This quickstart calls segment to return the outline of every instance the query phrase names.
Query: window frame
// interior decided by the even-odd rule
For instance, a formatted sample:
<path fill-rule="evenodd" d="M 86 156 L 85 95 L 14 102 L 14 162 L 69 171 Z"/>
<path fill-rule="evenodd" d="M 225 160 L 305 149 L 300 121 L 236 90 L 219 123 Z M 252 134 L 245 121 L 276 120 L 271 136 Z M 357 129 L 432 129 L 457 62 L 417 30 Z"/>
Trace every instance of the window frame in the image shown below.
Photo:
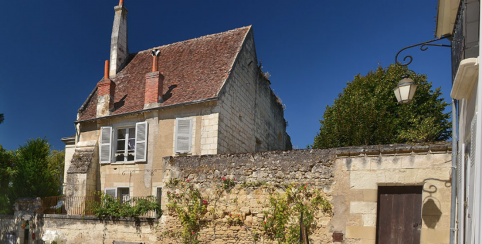
<path fill-rule="evenodd" d="M 118 199 L 120 198 L 119 193 L 119 189 L 123 188 L 124 189 L 128 189 L 129 193 L 129 199 L 131 198 L 131 194 L 130 187 L 126 186 L 117 186 L 119 187 L 114 187 L 104 188 L 104 194 L 107 194 L 107 190 L 115 190 L 115 191 L 114 199 Z M 121 201 L 123 200 L 121 199 L 120 199 Z"/>
<path fill-rule="evenodd" d="M 193 125 L 194 121 L 192 117 L 188 117 L 186 118 L 176 118 L 175 125 L 175 131 L 174 140 L 175 138 L 174 145 L 174 150 L 175 154 L 187 154 L 192 153 L 193 149 L 192 141 L 193 135 Z M 187 150 L 179 150 L 178 147 L 178 139 L 179 133 L 178 128 L 179 130 L 179 121 L 182 121 L 180 120 L 189 121 L 190 123 L 188 145 L 189 145 L 189 149 Z"/>
<path fill-rule="evenodd" d="M 162 191 L 162 187 L 158 186 L 157 188 L 156 186 L 156 198 L 158 202 L 158 203 L 162 205 L 162 194 L 163 196 Z M 161 193 L 159 197 L 159 192 Z"/>
<path fill-rule="evenodd" d="M 107 126 L 101 126 L 99 133 L 99 164 L 131 164 L 147 162 L 149 131 L 149 124 L 146 120 L 141 122 L 125 122 Z M 119 137 L 118 139 L 119 130 L 126 130 L 126 136 L 124 147 L 124 159 L 129 161 L 117 161 L 116 158 L 118 143 Z M 133 160 L 128 160 L 129 151 L 128 147 L 129 139 L 129 129 L 134 128 L 134 138 L 134 149 L 131 153 L 135 156 Z M 103 143 L 103 136 L 107 136 L 107 134 L 109 135 L 109 142 Z M 109 155 L 109 160 L 102 161 L 102 156 L 107 154 Z M 144 150 L 138 150 L 139 145 L 143 147 Z M 139 140 L 139 136 L 142 137 L 143 133 L 144 136 L 143 140 Z M 144 133 L 138 131 L 139 128 L 142 128 Z M 107 131 L 108 129 L 109 133 L 103 133 Z M 107 153 L 107 144 L 109 150 Z"/>
<path fill-rule="evenodd" d="M 135 150 L 136 124 L 138 123 L 134 123 L 132 127 L 132 124 L 128 124 L 119 126 L 113 126 L 113 130 L 114 134 L 112 146 L 112 163 L 115 164 L 132 164 L 136 162 L 135 157 Z M 124 161 L 117 161 L 116 158 L 118 142 L 118 131 L 121 130 L 125 130 L 128 132 L 130 128 L 134 128 L 134 149 L 132 152 L 134 159 L 131 161 L 128 160 Z M 129 133 L 126 133 L 126 137 L 124 145 L 124 155 L 125 153 L 124 159 L 128 159 L 128 149 Z"/>

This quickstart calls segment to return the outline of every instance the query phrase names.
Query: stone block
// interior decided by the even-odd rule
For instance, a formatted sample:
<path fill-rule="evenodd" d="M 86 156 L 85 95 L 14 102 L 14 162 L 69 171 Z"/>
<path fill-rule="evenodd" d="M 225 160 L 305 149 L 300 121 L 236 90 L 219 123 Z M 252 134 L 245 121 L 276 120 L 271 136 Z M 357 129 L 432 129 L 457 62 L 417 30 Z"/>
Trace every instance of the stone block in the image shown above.
<path fill-rule="evenodd" d="M 365 189 L 364 191 L 363 189 L 363 201 L 368 202 L 377 202 L 378 200 L 378 190 L 369 189 Z"/>
<path fill-rule="evenodd" d="M 378 188 L 377 183 L 377 173 L 373 171 L 353 171 L 351 172 L 350 173 L 350 188 L 355 189 L 376 189 Z"/>
<path fill-rule="evenodd" d="M 371 157 L 370 160 L 371 164 L 371 168 L 372 170 L 391 169 L 397 169 L 401 168 L 401 158 L 404 156 L 383 156 L 381 157 Z"/>
<path fill-rule="evenodd" d="M 375 202 L 350 202 L 350 213 L 353 214 L 359 213 L 364 214 L 376 214 L 377 210 L 377 203 Z"/>
<path fill-rule="evenodd" d="M 448 244 L 450 240 L 450 229 L 422 229 L 421 234 L 421 243 L 432 244 L 436 244 L 434 243 L 441 244 Z"/>
<path fill-rule="evenodd" d="M 362 217 L 363 222 L 363 226 L 376 226 L 377 216 L 376 214 L 363 214 Z"/>
<path fill-rule="evenodd" d="M 376 227 L 366 226 L 347 226 L 346 229 L 346 238 L 355 238 L 366 239 L 375 240 L 376 238 Z"/>
<path fill-rule="evenodd" d="M 362 239 L 361 242 L 361 244 L 376 244 L 376 240 L 372 239 Z"/>

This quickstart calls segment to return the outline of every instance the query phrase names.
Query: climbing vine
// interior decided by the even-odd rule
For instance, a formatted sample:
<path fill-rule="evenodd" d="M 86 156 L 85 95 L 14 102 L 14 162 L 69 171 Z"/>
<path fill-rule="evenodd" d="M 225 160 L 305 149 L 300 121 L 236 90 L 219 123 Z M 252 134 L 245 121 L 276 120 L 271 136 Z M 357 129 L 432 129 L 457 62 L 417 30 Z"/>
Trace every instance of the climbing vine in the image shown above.
<path fill-rule="evenodd" d="M 316 215 L 322 213 L 331 213 L 332 207 L 322 191 L 306 184 L 293 184 L 276 187 L 264 182 L 245 182 L 241 184 L 237 184 L 235 179 L 223 177 L 218 181 L 214 181 L 214 186 L 202 192 L 189 180 L 182 182 L 176 179 L 172 179 L 166 185 L 169 189 L 167 193 L 168 202 L 167 207 L 170 215 L 179 221 L 182 227 L 181 229 L 173 229 L 162 231 L 162 236 L 177 240 L 182 244 L 199 243 L 202 229 L 207 226 L 211 226 L 216 236 L 216 225 L 239 226 L 243 229 L 251 232 L 252 241 L 255 243 L 263 238 L 281 243 L 296 243 L 299 239 L 299 226 L 301 214 L 303 212 L 303 222 L 308 235 L 313 234 L 316 227 Z M 240 204 L 238 198 L 239 192 L 248 188 L 252 190 L 261 189 L 270 195 L 265 203 L 257 202 L 266 210 L 262 212 L 264 217 L 263 222 L 250 228 L 245 223 L 246 217 L 241 210 L 244 202 Z"/>
<path fill-rule="evenodd" d="M 264 221 L 262 225 L 264 233 L 269 239 L 278 241 L 278 243 L 294 243 L 298 241 L 300 237 L 299 229 L 301 217 L 301 213 L 303 213 L 303 223 L 309 236 L 316 227 L 315 214 L 317 211 L 321 211 L 325 213 L 331 213 L 332 207 L 328 200 L 324 196 L 320 190 L 314 188 L 310 189 L 309 184 L 291 184 L 285 189 L 284 194 L 276 193 L 271 194 L 269 199 L 268 210 L 264 212 Z"/>

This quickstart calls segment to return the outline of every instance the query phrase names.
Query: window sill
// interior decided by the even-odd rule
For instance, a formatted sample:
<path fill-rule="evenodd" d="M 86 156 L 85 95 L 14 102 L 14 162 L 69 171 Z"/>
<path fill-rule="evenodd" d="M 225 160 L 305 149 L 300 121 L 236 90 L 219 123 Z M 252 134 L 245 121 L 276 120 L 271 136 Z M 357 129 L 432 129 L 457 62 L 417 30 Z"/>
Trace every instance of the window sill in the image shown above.
<path fill-rule="evenodd" d="M 132 165 L 136 163 L 135 161 L 128 161 L 126 162 L 118 162 L 110 163 L 113 165 Z"/>

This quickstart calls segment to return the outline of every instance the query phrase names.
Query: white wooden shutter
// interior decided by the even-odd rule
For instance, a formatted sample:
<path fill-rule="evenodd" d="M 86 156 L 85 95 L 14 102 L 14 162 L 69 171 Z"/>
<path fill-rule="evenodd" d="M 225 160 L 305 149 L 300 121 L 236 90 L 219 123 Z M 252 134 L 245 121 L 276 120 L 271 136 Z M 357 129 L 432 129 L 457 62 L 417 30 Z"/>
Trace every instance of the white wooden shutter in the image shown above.
<path fill-rule="evenodd" d="M 139 162 L 146 161 L 147 140 L 148 136 L 148 126 L 147 122 L 138 122 L 140 123 L 136 123 L 136 127 L 135 146 L 135 162 Z"/>
<path fill-rule="evenodd" d="M 117 188 L 105 188 L 105 193 L 106 195 L 110 195 L 112 198 L 116 199 L 117 197 Z"/>
<path fill-rule="evenodd" d="M 100 163 L 111 163 L 111 159 L 112 141 L 112 127 L 108 126 L 109 127 L 101 127 L 100 149 Z"/>
<path fill-rule="evenodd" d="M 192 119 L 179 118 L 177 119 L 176 120 L 176 136 L 175 149 L 176 153 L 187 153 L 191 151 L 192 125 Z"/>

